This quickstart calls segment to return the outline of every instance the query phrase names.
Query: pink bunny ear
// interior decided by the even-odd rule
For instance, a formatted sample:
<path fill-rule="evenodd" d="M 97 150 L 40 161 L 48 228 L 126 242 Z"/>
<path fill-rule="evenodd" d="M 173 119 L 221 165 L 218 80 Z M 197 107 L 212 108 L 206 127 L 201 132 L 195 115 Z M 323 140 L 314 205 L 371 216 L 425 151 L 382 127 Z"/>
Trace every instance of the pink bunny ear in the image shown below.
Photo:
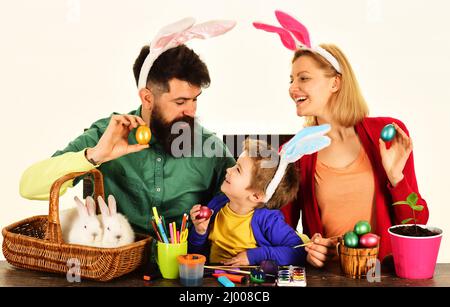
<path fill-rule="evenodd" d="M 188 17 L 163 27 L 158 33 L 150 45 L 150 51 L 143 63 L 140 72 L 138 82 L 138 90 L 142 89 L 146 87 L 146 82 L 148 74 L 154 62 L 161 54 L 167 50 L 181 45 L 193 38 L 198 38 L 205 39 L 211 37 L 220 35 L 227 32 L 233 28 L 237 24 L 233 21 L 221 20 L 211 21 L 193 26 L 195 22 L 195 19 Z"/>
<path fill-rule="evenodd" d="M 164 48 L 175 38 L 183 32 L 192 27 L 195 23 L 195 19 L 191 17 L 188 17 L 168 25 L 160 29 L 160 30 L 152 41 L 150 45 L 150 49 L 152 50 Z"/>
<path fill-rule="evenodd" d="M 269 32 L 276 33 L 279 35 L 282 42 L 285 47 L 291 50 L 296 50 L 296 46 L 295 42 L 290 33 L 286 30 L 282 28 L 262 23 L 258 22 L 253 22 L 253 26 L 258 29 L 263 30 Z"/>
<path fill-rule="evenodd" d="M 210 20 L 212 21 L 205 22 L 194 26 L 186 31 L 186 35 L 188 39 L 197 38 L 201 39 L 205 39 L 221 35 L 231 30 L 236 25 L 236 21 L 226 20 Z"/>
<path fill-rule="evenodd" d="M 309 48 L 311 48 L 309 33 L 306 27 L 294 18 L 286 13 L 282 12 L 283 11 L 276 10 L 275 13 L 277 19 L 282 26 L 284 28 L 291 32 L 299 42 L 300 42 Z"/>

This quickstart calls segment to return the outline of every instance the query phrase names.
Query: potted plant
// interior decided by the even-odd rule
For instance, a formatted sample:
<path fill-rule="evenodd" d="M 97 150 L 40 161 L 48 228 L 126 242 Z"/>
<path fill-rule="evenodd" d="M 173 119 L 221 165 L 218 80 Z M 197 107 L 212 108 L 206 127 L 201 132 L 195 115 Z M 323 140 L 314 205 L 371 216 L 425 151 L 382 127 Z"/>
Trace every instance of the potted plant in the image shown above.
<path fill-rule="evenodd" d="M 429 226 L 417 224 L 416 213 L 423 210 L 423 205 L 417 205 L 418 195 L 413 192 L 407 197 L 406 201 L 398 201 L 392 205 L 408 205 L 412 211 L 412 217 L 402 221 L 400 225 L 394 225 L 388 229 L 390 236 L 396 274 L 401 278 L 414 279 L 427 279 L 433 277 L 441 240 L 443 234 L 441 229 Z"/>

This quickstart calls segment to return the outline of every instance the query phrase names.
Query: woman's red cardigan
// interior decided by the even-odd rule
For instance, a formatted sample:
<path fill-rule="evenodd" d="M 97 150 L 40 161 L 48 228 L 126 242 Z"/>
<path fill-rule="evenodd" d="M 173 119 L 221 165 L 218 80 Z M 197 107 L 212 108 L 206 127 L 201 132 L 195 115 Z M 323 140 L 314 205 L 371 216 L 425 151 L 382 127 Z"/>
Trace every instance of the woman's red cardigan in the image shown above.
<path fill-rule="evenodd" d="M 400 224 L 402 220 L 412 217 L 412 211 L 407 205 L 391 206 L 394 202 L 406 199 L 411 192 L 416 192 L 419 197 L 418 204 L 423 205 L 424 209 L 416 214 L 417 224 L 427 224 L 429 213 L 426 201 L 420 195 L 414 170 L 413 153 L 409 157 L 403 170 L 404 178 L 394 188 L 390 184 L 381 161 L 379 146 L 380 132 L 385 125 L 394 122 L 409 135 L 405 125 L 397 119 L 385 117 L 370 118 L 368 117 L 354 127 L 371 162 L 374 174 L 375 190 L 376 222 L 376 233 L 381 237 L 379 255 L 380 260 L 391 253 L 391 244 L 388 232 L 388 228 L 393 225 Z M 304 156 L 296 163 L 300 177 L 300 187 L 296 200 L 288 204 L 281 209 L 288 224 L 295 228 L 299 220 L 301 210 L 302 216 L 303 232 L 310 237 L 316 233 L 324 234 L 320 214 L 315 193 L 314 177 L 317 158 L 317 153 Z"/>

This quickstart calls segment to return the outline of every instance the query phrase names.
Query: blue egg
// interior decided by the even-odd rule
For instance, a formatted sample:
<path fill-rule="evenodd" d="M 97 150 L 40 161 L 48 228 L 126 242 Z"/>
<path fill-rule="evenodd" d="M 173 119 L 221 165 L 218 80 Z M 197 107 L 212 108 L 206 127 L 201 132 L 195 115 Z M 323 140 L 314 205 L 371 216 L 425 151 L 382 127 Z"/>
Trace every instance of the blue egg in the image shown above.
<path fill-rule="evenodd" d="M 395 127 L 391 124 L 387 124 L 382 130 L 380 136 L 382 140 L 386 142 L 389 141 L 390 141 L 395 137 L 396 133 Z"/>

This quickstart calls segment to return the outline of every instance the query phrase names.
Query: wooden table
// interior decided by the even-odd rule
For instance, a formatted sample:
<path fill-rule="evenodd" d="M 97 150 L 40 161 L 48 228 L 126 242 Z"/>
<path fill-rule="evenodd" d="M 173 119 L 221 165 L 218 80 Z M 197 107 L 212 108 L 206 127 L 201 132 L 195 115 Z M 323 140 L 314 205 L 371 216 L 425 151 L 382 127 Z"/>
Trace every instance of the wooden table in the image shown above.
<path fill-rule="evenodd" d="M 171 280 L 159 279 L 152 281 L 144 281 L 141 273 L 137 271 L 108 282 L 98 282 L 82 279 L 80 283 L 74 282 L 72 283 L 68 282 L 65 276 L 49 273 L 33 271 L 16 268 L 10 265 L 5 261 L 0 261 L 0 287 L 12 287 L 17 286 L 26 287 L 30 286 L 35 287 L 85 287 L 89 286 L 104 287 L 181 287 L 179 280 Z M 450 264 L 446 263 L 441 264 L 437 264 L 434 278 L 427 280 L 409 280 L 401 279 L 390 273 L 381 273 L 381 282 L 368 282 L 366 278 L 360 280 L 348 278 L 342 275 L 337 264 L 323 269 L 317 269 L 310 267 L 306 268 L 307 287 L 409 287 L 413 286 L 426 287 L 450 287 Z M 203 283 L 203 287 L 220 287 L 215 278 L 209 277 L 205 277 Z M 271 284 L 263 284 L 263 286 L 274 286 Z"/>

